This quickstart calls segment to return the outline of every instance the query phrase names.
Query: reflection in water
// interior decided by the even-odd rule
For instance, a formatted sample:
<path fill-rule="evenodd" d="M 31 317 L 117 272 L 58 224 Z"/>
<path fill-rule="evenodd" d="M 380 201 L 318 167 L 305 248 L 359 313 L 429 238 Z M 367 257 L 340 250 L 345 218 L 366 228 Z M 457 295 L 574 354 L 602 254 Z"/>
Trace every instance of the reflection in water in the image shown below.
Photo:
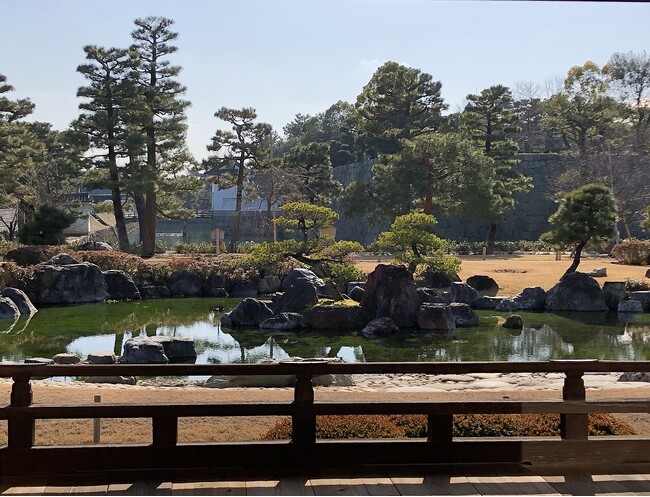
<path fill-rule="evenodd" d="M 423 333 L 416 330 L 404 330 L 393 336 L 369 340 L 362 337 L 358 331 L 342 332 L 269 332 L 256 329 L 222 329 L 219 325 L 219 315 L 210 310 L 215 306 L 215 299 L 172 299 L 128 304 L 111 304 L 44 309 L 29 320 L 6 324 L 11 333 L 0 334 L 0 360 L 21 360 L 26 357 L 43 356 L 48 357 L 67 350 L 85 357 L 89 352 L 112 350 L 119 355 L 126 340 L 136 336 L 189 336 L 194 338 L 198 356 L 197 363 L 255 363 L 270 359 L 283 360 L 292 357 L 337 357 L 347 362 L 412 361 L 516 361 L 593 358 L 615 360 L 650 360 L 650 314 L 621 319 L 614 313 L 570 313 L 564 314 L 522 313 L 526 326 L 520 331 L 505 330 L 499 323 L 505 315 L 488 311 L 479 311 L 481 326 L 473 328 L 458 329 L 451 333 Z M 221 299 L 228 310 L 236 301 Z"/>

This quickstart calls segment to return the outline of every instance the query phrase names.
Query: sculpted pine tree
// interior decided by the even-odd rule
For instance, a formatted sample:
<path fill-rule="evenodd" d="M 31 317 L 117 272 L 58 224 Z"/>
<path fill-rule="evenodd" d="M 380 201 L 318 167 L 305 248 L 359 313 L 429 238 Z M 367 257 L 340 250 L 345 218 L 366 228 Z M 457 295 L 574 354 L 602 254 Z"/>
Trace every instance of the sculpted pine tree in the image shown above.
<path fill-rule="evenodd" d="M 138 103 L 138 114 L 133 116 L 144 137 L 144 146 L 146 150 L 146 158 L 144 162 L 133 166 L 138 168 L 136 191 L 139 195 L 138 215 L 143 218 L 141 225 L 142 257 L 153 257 L 155 249 L 156 219 L 158 212 L 157 196 L 160 177 L 165 177 L 167 168 L 174 168 L 175 154 L 184 148 L 186 128 L 185 110 L 190 104 L 180 98 L 187 90 L 176 79 L 181 70 L 179 66 L 170 65 L 168 56 L 176 52 L 178 48 L 171 44 L 179 35 L 170 29 L 174 21 L 163 17 L 148 17 L 134 20 L 137 27 L 132 33 L 134 43 L 131 48 L 135 53 L 138 61 L 135 76 L 140 93 Z"/>
<path fill-rule="evenodd" d="M 76 122 L 74 127 L 88 135 L 90 148 L 101 151 L 93 156 L 94 167 L 105 168 L 108 172 L 108 186 L 110 187 L 117 234 L 120 250 L 125 251 L 129 249 L 129 242 L 122 203 L 122 181 L 118 159 L 128 156 L 126 141 L 128 114 L 136 98 L 134 83 L 129 79 L 129 75 L 134 66 L 134 61 L 128 50 L 113 48 L 108 49 L 88 44 L 84 49 L 88 63 L 78 66 L 77 70 L 89 81 L 89 85 L 78 89 L 77 96 L 86 99 L 79 107 L 84 111 Z"/>
<path fill-rule="evenodd" d="M 305 200 L 311 203 L 324 206 L 329 204 L 334 196 L 341 191 L 341 185 L 333 179 L 332 167 L 329 156 L 329 145 L 325 143 L 317 143 L 313 142 L 306 145 L 298 145 L 292 148 L 283 158 L 286 169 L 291 172 L 298 182 L 295 200 Z"/>
<path fill-rule="evenodd" d="M 433 81 L 432 75 L 389 61 L 379 67 L 357 98 L 355 106 L 359 116 L 362 131 L 369 146 L 376 154 L 397 153 L 401 149 L 400 140 L 409 139 L 438 130 L 442 123 L 441 111 L 447 108 L 440 94 L 441 83 Z"/>
<path fill-rule="evenodd" d="M 232 235 L 230 242 L 230 251 L 234 253 L 239 236 L 240 220 L 245 182 L 249 173 L 260 166 L 260 162 L 267 152 L 264 145 L 271 137 L 272 129 L 270 125 L 265 123 L 254 123 L 257 115 L 253 108 L 233 109 L 223 107 L 216 112 L 215 116 L 231 125 L 232 131 L 217 130 L 210 145 L 207 146 L 208 150 L 225 154 L 220 156 L 214 156 L 206 161 L 207 167 L 216 163 L 234 163 L 235 167 L 230 175 L 236 188 L 236 201 Z M 222 186 L 228 187 L 233 186 L 229 183 Z"/>
<path fill-rule="evenodd" d="M 462 128 L 469 139 L 482 149 L 485 155 L 493 160 L 493 186 L 489 204 L 485 206 L 484 215 L 489 220 L 489 229 L 487 239 L 488 245 L 492 245 L 496 235 L 497 226 L 504 213 L 513 208 L 515 204 L 515 194 L 528 192 L 532 187 L 531 180 L 516 170 L 518 150 L 517 144 L 513 137 L 519 130 L 518 119 L 514 111 L 512 95 L 508 87 L 497 85 L 484 90 L 479 95 L 467 95 L 468 103 L 462 115 Z"/>

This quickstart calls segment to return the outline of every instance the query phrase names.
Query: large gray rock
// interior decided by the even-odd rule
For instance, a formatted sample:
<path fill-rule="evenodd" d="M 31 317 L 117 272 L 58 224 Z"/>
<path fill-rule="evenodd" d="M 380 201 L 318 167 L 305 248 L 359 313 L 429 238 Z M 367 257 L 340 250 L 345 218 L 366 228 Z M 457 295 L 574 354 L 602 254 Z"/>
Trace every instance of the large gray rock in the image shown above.
<path fill-rule="evenodd" d="M 221 316 L 221 323 L 225 325 L 234 326 L 252 326 L 256 327 L 265 320 L 273 316 L 273 313 L 266 304 L 256 299 L 248 297 L 244 299 L 231 311 Z"/>
<path fill-rule="evenodd" d="M 391 317 L 398 327 L 413 327 L 417 325 L 419 308 L 421 303 L 411 274 L 404 266 L 394 265 L 378 264 L 375 269 L 368 277 L 366 284 L 366 291 L 362 300 L 361 305 L 370 320 L 382 317 Z"/>
<path fill-rule="evenodd" d="M 629 293 L 629 299 L 634 300 L 640 301 L 642 305 L 645 312 L 650 312 L 650 291 L 635 291 Z"/>
<path fill-rule="evenodd" d="M 421 279 L 422 284 L 427 287 L 439 289 L 442 288 L 449 288 L 453 282 L 460 282 L 461 280 L 457 274 L 450 274 L 444 271 L 439 270 L 435 271 L 431 271 L 427 270 L 422 274 Z"/>
<path fill-rule="evenodd" d="M 318 298 L 316 289 L 311 281 L 305 278 L 296 278 L 293 282 L 285 291 L 285 292 L 274 300 L 273 309 L 276 314 L 287 312 L 292 312 L 301 313 L 307 308 L 311 307 L 318 302 Z"/>
<path fill-rule="evenodd" d="M 466 283 L 460 282 L 452 282 L 451 287 L 450 293 L 451 297 L 451 302 L 456 302 L 465 303 L 469 305 L 473 305 L 473 301 L 478 297 L 478 293 L 476 289 Z"/>
<path fill-rule="evenodd" d="M 646 279 L 647 278 L 650 278 L 650 269 L 648 269 L 645 274 Z"/>
<path fill-rule="evenodd" d="M 167 285 L 172 295 L 194 297 L 202 295 L 203 285 L 202 279 L 196 274 L 184 269 L 180 269 L 171 274 Z"/>
<path fill-rule="evenodd" d="M 139 287 L 139 291 L 142 298 L 147 299 L 153 299 L 168 298 L 171 296 L 171 292 L 167 286 L 157 285 L 149 285 L 145 286 Z"/>
<path fill-rule="evenodd" d="M 60 253 L 50 258 L 48 261 L 38 264 L 42 266 L 46 265 L 59 266 L 65 266 L 73 264 L 78 264 L 81 262 L 66 253 Z"/>
<path fill-rule="evenodd" d="M 360 303 L 362 300 L 365 293 L 365 289 L 359 286 L 354 286 L 348 294 L 351 299 L 355 301 Z"/>
<path fill-rule="evenodd" d="M 301 314 L 290 312 L 283 312 L 260 323 L 259 327 L 262 329 L 279 330 L 294 330 L 307 328 L 309 325 Z"/>
<path fill-rule="evenodd" d="M 56 364 L 76 364 L 81 362 L 81 358 L 75 354 L 69 353 L 60 353 L 53 356 L 52 359 Z"/>
<path fill-rule="evenodd" d="M 129 364 L 165 364 L 169 362 L 168 358 L 164 353 L 163 344 L 153 340 L 149 337 L 145 337 L 141 336 L 130 339 L 125 342 L 123 354 L 120 358 L 119 362 Z"/>
<path fill-rule="evenodd" d="M 399 332 L 399 328 L 395 324 L 391 318 L 387 317 L 381 317 L 383 318 L 378 318 L 371 321 L 364 327 L 361 333 L 364 337 L 369 338 L 374 338 L 374 337 L 392 334 Z"/>
<path fill-rule="evenodd" d="M 29 357 L 31 358 L 26 358 L 24 361 L 25 364 L 32 364 L 45 365 L 54 364 L 54 360 L 50 359 L 51 358 L 37 357 Z"/>
<path fill-rule="evenodd" d="M 104 302 L 109 296 L 103 273 L 97 265 L 86 262 L 64 266 L 38 266 L 35 273 L 34 284 L 35 292 L 33 301 L 35 305 L 57 305 Z"/>
<path fill-rule="evenodd" d="M 491 277 L 486 275 L 476 275 L 469 277 L 466 281 L 466 283 L 478 291 L 478 296 L 489 296 L 491 297 L 496 296 L 499 290 L 499 286 L 495 280 Z"/>
<path fill-rule="evenodd" d="M 606 268 L 602 267 L 600 268 L 595 268 L 589 273 L 593 278 L 605 277 L 607 276 L 607 272 Z"/>
<path fill-rule="evenodd" d="M 346 294 L 350 295 L 351 292 L 353 288 L 358 286 L 359 287 L 365 290 L 366 282 L 364 281 L 357 281 L 353 282 L 348 282 L 346 286 Z"/>
<path fill-rule="evenodd" d="M 14 302 L 10 299 L 5 297 L 0 297 L 0 319 L 16 319 L 20 316 L 20 312 L 18 308 Z"/>
<path fill-rule="evenodd" d="M 422 287 L 417 289 L 417 293 L 422 303 L 447 303 L 443 297 L 433 288 L 428 288 Z"/>
<path fill-rule="evenodd" d="M 6 287 L 0 295 L 13 301 L 16 305 L 22 315 L 30 315 L 38 312 L 36 308 L 32 303 L 28 296 L 21 290 L 10 287 Z"/>
<path fill-rule="evenodd" d="M 455 302 L 450 304 L 450 308 L 454 317 L 455 321 L 456 327 L 474 327 L 479 326 L 480 322 L 478 315 L 476 314 L 468 304 L 460 303 Z"/>
<path fill-rule="evenodd" d="M 194 340 L 189 337 L 176 337 L 160 335 L 149 337 L 153 341 L 162 344 L 163 348 L 164 354 L 168 359 L 170 363 L 189 362 L 195 362 L 197 357 Z"/>
<path fill-rule="evenodd" d="M 496 311 L 503 312 L 509 312 L 514 311 L 519 309 L 518 305 L 513 298 L 505 298 L 499 302 L 495 309 Z"/>
<path fill-rule="evenodd" d="M 134 282 L 130 275 L 123 271 L 119 270 L 108 270 L 103 272 L 104 278 L 106 282 L 110 300 L 140 300 L 141 298 L 140 292 Z"/>
<path fill-rule="evenodd" d="M 603 292 L 598 282 L 588 275 L 580 272 L 574 272 L 563 275 L 558 284 L 557 284 L 547 292 L 545 304 L 545 309 L 551 311 L 578 311 L 582 312 L 597 311 L 608 311 Z"/>
<path fill-rule="evenodd" d="M 114 384 L 137 385 L 137 378 L 133 376 L 92 376 L 85 379 L 85 383 L 100 384 Z"/>
<path fill-rule="evenodd" d="M 448 331 L 456 329 L 456 320 L 449 305 L 434 303 L 423 303 L 419 309 L 418 318 L 418 325 L 420 329 L 427 330 L 435 330 Z"/>
<path fill-rule="evenodd" d="M 245 281 L 237 282 L 233 287 L 230 293 L 230 297 L 237 298 L 253 297 L 257 296 L 257 285 L 254 281 L 246 280 Z"/>
<path fill-rule="evenodd" d="M 519 310 L 544 310 L 546 298 L 546 293 L 544 289 L 540 287 L 526 287 L 513 299 Z"/>
<path fill-rule="evenodd" d="M 89 241 L 77 247 L 77 250 L 82 251 L 114 251 L 113 247 L 107 243 L 103 242 Z"/>
<path fill-rule="evenodd" d="M 523 320 L 521 316 L 516 314 L 507 317 L 505 321 L 501 326 L 507 329 L 523 329 Z"/>
<path fill-rule="evenodd" d="M 640 301 L 636 300 L 627 300 L 619 302 L 617 310 L 620 313 L 643 313 L 644 311 L 643 307 Z"/>
<path fill-rule="evenodd" d="M 283 280 L 281 286 L 281 290 L 285 291 L 292 286 L 295 280 L 302 278 L 303 279 L 307 279 L 315 288 L 317 295 L 322 296 L 329 296 L 329 293 L 326 288 L 325 282 L 312 271 L 304 268 L 293 268 Z"/>
<path fill-rule="evenodd" d="M 310 326 L 315 329 L 362 329 L 368 321 L 361 307 L 357 306 L 325 305 L 319 305 L 311 308 L 303 313 L 304 318 Z"/>
<path fill-rule="evenodd" d="M 609 281 L 605 281 L 603 285 L 603 291 L 605 302 L 609 309 L 614 310 L 618 309 L 618 304 L 626 299 L 627 294 L 626 287 L 626 283 L 623 281 L 617 282 Z"/>
<path fill-rule="evenodd" d="M 269 294 L 277 292 L 281 286 L 281 282 L 278 276 L 274 275 L 266 275 L 258 281 L 258 286 L 257 290 L 259 294 Z"/>
<path fill-rule="evenodd" d="M 227 296 L 226 281 L 225 276 L 218 274 L 214 273 L 210 273 L 207 278 L 204 284 L 203 289 L 203 294 L 207 297 L 223 297 Z"/>
<path fill-rule="evenodd" d="M 493 297 L 481 296 L 483 297 L 478 297 L 474 300 L 473 304 L 476 309 L 489 310 L 495 310 L 500 305 L 502 301 L 506 300 L 506 297 Z"/>

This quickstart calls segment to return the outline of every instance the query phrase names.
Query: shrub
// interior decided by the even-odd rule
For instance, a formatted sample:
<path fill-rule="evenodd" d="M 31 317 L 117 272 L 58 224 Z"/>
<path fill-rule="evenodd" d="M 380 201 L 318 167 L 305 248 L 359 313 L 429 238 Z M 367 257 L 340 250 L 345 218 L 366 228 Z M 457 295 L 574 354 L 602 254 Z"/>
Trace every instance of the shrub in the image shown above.
<path fill-rule="evenodd" d="M 156 241 L 154 250 L 155 254 L 164 254 L 167 250 L 167 244 L 163 241 Z M 142 251 L 142 242 L 137 244 L 132 244 L 128 251 L 130 254 L 139 255 Z"/>
<path fill-rule="evenodd" d="M 323 439 L 367 438 L 394 438 L 407 437 L 414 438 L 427 437 L 427 415 L 393 415 L 389 416 L 373 415 L 349 415 L 347 416 L 318 416 L 316 424 L 316 437 Z M 452 432 L 454 437 L 543 436 L 558 436 L 560 427 L 560 414 L 469 414 L 467 415 L 454 415 Z M 630 425 L 609 414 L 589 414 L 589 435 L 635 435 L 635 431 Z M 291 419 L 287 418 L 280 421 L 261 437 L 265 440 L 291 439 Z"/>
<path fill-rule="evenodd" d="M 628 292 L 639 291 L 645 291 L 650 290 L 650 283 L 639 279 L 630 278 L 626 278 L 625 281 L 626 285 L 626 289 Z"/>
<path fill-rule="evenodd" d="M 174 248 L 174 252 L 181 254 L 203 254 L 216 253 L 215 248 L 212 243 L 208 242 L 197 242 L 193 243 L 179 242 Z"/>
<path fill-rule="evenodd" d="M 28 266 L 38 264 L 46 261 L 59 253 L 64 252 L 70 253 L 69 249 L 63 246 L 43 245 L 25 245 L 8 251 L 5 255 L 6 261 L 11 261 L 20 266 Z"/>
<path fill-rule="evenodd" d="M 8 287 L 17 288 L 27 293 L 30 293 L 32 280 L 33 282 L 35 268 L 31 266 L 24 267 L 12 262 L 6 262 L 4 265 L 0 266 L 0 289 Z"/>
<path fill-rule="evenodd" d="M 17 243 L 13 241 L 7 240 L 1 236 L 0 237 L 0 255 L 4 255 L 9 251 L 14 249 L 18 247 Z"/>
<path fill-rule="evenodd" d="M 75 215 L 53 206 L 43 205 L 35 212 L 33 220 L 27 223 L 17 231 L 18 238 L 21 243 L 40 245 L 57 245 L 64 242 L 63 230 L 72 224 L 77 218 Z"/>
<path fill-rule="evenodd" d="M 634 239 L 626 240 L 614 247 L 611 252 L 612 256 L 624 264 L 631 265 L 643 265 L 650 264 L 650 241 L 645 241 Z"/>

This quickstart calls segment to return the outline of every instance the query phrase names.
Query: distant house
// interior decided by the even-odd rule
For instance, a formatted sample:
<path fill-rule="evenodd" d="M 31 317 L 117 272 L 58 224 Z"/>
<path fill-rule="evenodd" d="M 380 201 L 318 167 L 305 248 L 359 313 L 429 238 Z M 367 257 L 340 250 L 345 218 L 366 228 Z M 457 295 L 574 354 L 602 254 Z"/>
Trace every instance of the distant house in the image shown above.
<path fill-rule="evenodd" d="M 115 226 L 115 219 L 113 214 L 105 213 L 95 213 L 92 206 L 96 204 L 112 200 L 111 189 L 95 189 L 89 190 L 84 188 L 80 188 L 75 192 L 64 195 L 64 202 L 80 202 L 81 206 L 74 209 L 79 214 L 79 218 L 70 226 L 63 231 L 64 235 L 69 236 L 84 236 L 111 227 Z M 123 194 L 121 199 L 126 200 L 126 194 Z"/>

